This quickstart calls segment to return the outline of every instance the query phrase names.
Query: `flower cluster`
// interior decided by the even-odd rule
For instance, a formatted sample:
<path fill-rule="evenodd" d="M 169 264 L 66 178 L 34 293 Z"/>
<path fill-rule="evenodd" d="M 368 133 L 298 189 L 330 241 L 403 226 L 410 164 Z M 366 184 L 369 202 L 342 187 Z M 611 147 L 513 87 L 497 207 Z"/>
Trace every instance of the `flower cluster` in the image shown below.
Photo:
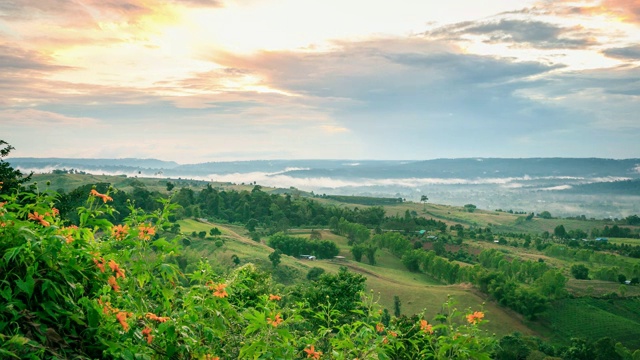
<path fill-rule="evenodd" d="M 114 276 L 110 276 L 108 280 L 108 283 L 112 288 L 115 292 L 120 292 L 120 288 L 115 277 Z"/>
<path fill-rule="evenodd" d="M 102 194 L 98 192 L 94 189 L 93 188 L 90 192 L 90 196 L 94 196 L 99 198 L 102 199 L 105 204 L 108 201 L 113 201 L 113 198 L 105 194 Z"/>
<path fill-rule="evenodd" d="M 33 220 L 39 222 L 42 226 L 46 227 L 50 226 L 50 222 L 49 222 L 44 219 L 44 215 L 37 214 L 39 213 L 37 212 L 33 212 L 28 215 L 28 219 L 31 220 Z"/>
<path fill-rule="evenodd" d="M 105 268 L 106 262 L 104 259 L 105 258 L 99 257 L 101 258 L 94 258 L 93 261 L 96 266 L 100 269 L 100 271 L 104 273 L 105 272 Z"/>
<path fill-rule="evenodd" d="M 484 318 L 484 313 L 476 311 L 476 312 L 473 313 L 466 316 L 467 320 L 470 324 L 475 324 L 477 323 Z"/>
<path fill-rule="evenodd" d="M 213 296 L 217 297 L 222 298 L 228 297 L 228 294 L 225 289 L 227 286 L 227 284 L 222 283 L 220 284 L 214 285 L 210 285 L 209 288 L 210 290 L 214 290 Z"/>
<path fill-rule="evenodd" d="M 169 317 L 160 317 L 152 313 L 148 313 L 145 315 L 147 319 L 161 323 L 163 323 L 170 319 Z"/>
<path fill-rule="evenodd" d="M 142 334 L 146 339 L 147 343 L 150 344 L 153 340 L 153 336 L 151 335 L 152 329 L 148 327 L 146 327 L 146 328 L 142 330 Z"/>
<path fill-rule="evenodd" d="M 283 320 L 280 313 L 279 313 L 272 319 L 271 317 L 267 318 L 267 322 L 274 327 L 276 327 L 283 322 Z"/>
<path fill-rule="evenodd" d="M 110 260 L 109 262 L 109 266 L 116 276 L 116 278 L 121 278 L 119 277 L 125 278 L 125 274 L 123 269 L 121 269 L 117 263 L 113 260 Z"/>
<path fill-rule="evenodd" d="M 433 329 L 431 324 L 427 324 L 429 323 L 424 319 L 420 321 L 420 328 L 423 332 L 431 334 L 433 333 Z"/>
<path fill-rule="evenodd" d="M 129 226 L 127 225 L 117 225 L 112 228 L 112 233 L 113 237 L 117 240 L 121 240 L 125 239 L 128 234 L 129 230 Z"/>
<path fill-rule="evenodd" d="M 304 351 L 307 355 L 307 358 L 320 359 L 320 357 L 322 354 L 323 353 L 319 351 L 315 351 L 314 345 L 311 345 L 310 347 L 304 350 Z"/>
<path fill-rule="evenodd" d="M 144 224 L 140 224 L 138 228 L 138 235 L 140 239 L 145 240 L 149 240 L 156 233 L 154 228 L 152 226 L 148 226 Z"/>
<path fill-rule="evenodd" d="M 116 318 L 117 320 L 125 331 L 128 331 L 130 327 L 126 320 L 128 319 L 126 318 L 133 316 L 133 314 L 122 311 L 121 311 L 116 314 Z"/>

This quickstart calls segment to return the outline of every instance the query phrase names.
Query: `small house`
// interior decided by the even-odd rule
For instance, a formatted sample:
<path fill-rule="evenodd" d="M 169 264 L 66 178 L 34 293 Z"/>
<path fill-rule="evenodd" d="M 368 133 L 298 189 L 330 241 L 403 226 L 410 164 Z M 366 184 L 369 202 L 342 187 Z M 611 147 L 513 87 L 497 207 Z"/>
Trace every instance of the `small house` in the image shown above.
<path fill-rule="evenodd" d="M 311 260 L 316 260 L 316 257 L 312 255 L 300 255 L 299 257 L 300 259 Z"/>

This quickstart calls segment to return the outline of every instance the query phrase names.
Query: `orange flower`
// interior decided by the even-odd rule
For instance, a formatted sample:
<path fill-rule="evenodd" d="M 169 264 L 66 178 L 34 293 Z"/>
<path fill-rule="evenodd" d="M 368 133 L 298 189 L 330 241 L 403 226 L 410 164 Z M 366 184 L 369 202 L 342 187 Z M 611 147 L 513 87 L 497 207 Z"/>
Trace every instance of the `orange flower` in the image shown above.
<path fill-rule="evenodd" d="M 467 321 L 471 324 L 476 324 L 476 323 L 484 318 L 484 313 L 476 311 L 472 314 L 467 315 Z"/>
<path fill-rule="evenodd" d="M 90 192 L 90 196 L 93 196 L 101 198 L 105 204 L 108 201 L 113 201 L 113 198 L 105 194 L 102 194 L 98 192 L 94 189 L 93 188 Z"/>
<path fill-rule="evenodd" d="M 120 290 L 119 284 L 118 286 L 115 276 L 111 276 L 108 280 L 108 284 L 111 285 L 111 286 L 115 292 L 119 292 Z"/>
<path fill-rule="evenodd" d="M 119 312 L 119 310 L 115 308 L 114 309 L 108 301 L 103 307 L 103 312 L 106 316 L 107 315 Z"/>
<path fill-rule="evenodd" d="M 323 353 L 319 351 L 315 351 L 314 345 L 311 345 L 310 348 L 304 350 L 304 351 L 307 355 L 307 358 L 320 359 L 320 357 L 322 354 Z"/>
<path fill-rule="evenodd" d="M 118 225 L 113 227 L 112 232 L 113 235 L 116 240 L 123 240 L 128 234 L 129 229 L 128 225 Z"/>
<path fill-rule="evenodd" d="M 44 216 L 43 215 L 39 215 L 38 212 L 34 212 L 33 214 L 29 214 L 28 217 L 29 221 L 30 220 L 38 221 L 42 226 L 46 227 L 50 226 L 50 223 L 48 221 L 44 220 Z"/>
<path fill-rule="evenodd" d="M 104 273 L 105 271 L 105 261 L 101 256 L 99 259 L 95 258 L 93 260 L 96 266 Z"/>
<path fill-rule="evenodd" d="M 385 344 L 385 345 L 389 343 L 387 342 L 389 342 L 387 337 L 385 336 L 383 339 L 383 344 Z"/>
<path fill-rule="evenodd" d="M 272 294 L 269 295 L 269 300 L 272 301 L 279 301 L 281 300 L 281 296 L 276 295 Z"/>
<path fill-rule="evenodd" d="M 206 356 L 205 354 L 205 360 L 217 360 L 221 359 L 219 357 L 207 354 Z"/>
<path fill-rule="evenodd" d="M 393 338 L 394 336 L 394 338 L 398 336 L 397 332 L 393 331 L 389 331 L 389 333 Z"/>
<path fill-rule="evenodd" d="M 428 324 L 428 322 L 424 319 L 420 321 L 420 329 L 426 333 L 432 334 L 433 332 L 433 330 L 432 325 Z"/>
<path fill-rule="evenodd" d="M 143 224 L 142 224 L 138 226 L 139 231 L 139 235 L 140 239 L 144 240 L 148 240 L 156 233 L 154 228 L 151 226 L 147 226 Z"/>
<path fill-rule="evenodd" d="M 170 319 L 169 317 L 160 317 L 152 313 L 147 313 L 145 316 L 149 319 L 153 321 L 157 321 L 158 322 L 163 323 Z"/>
<path fill-rule="evenodd" d="M 72 243 L 74 240 L 72 236 L 73 235 L 67 234 L 63 236 L 65 237 L 65 242 L 68 244 Z"/>
<path fill-rule="evenodd" d="M 129 325 L 126 321 L 126 320 L 129 315 L 128 313 L 124 312 L 118 312 L 118 314 L 116 314 L 116 318 L 125 331 L 128 331 L 129 329 Z"/>
<path fill-rule="evenodd" d="M 227 297 L 228 295 L 228 294 L 225 290 L 225 289 L 227 286 L 227 284 L 219 284 L 215 286 L 215 290 L 213 294 L 215 296 L 221 298 Z"/>
<path fill-rule="evenodd" d="M 281 322 L 282 324 L 283 320 L 280 313 L 278 313 L 273 320 L 269 317 L 268 319 L 267 317 L 267 322 L 274 327 L 277 327 Z"/>
<path fill-rule="evenodd" d="M 58 209 L 54 207 L 53 209 L 52 207 L 52 213 L 55 215 L 59 215 L 59 213 L 60 213 Z"/>
<path fill-rule="evenodd" d="M 121 278 L 119 277 L 125 278 L 125 275 L 124 270 L 120 269 L 119 265 L 113 260 L 110 260 L 109 262 L 109 266 L 114 273 L 116 274 L 116 278 Z"/>
<path fill-rule="evenodd" d="M 376 331 L 380 333 L 384 331 L 384 325 L 381 323 L 377 323 L 376 326 Z"/>
<path fill-rule="evenodd" d="M 0 208 L 4 207 L 5 204 L 6 206 L 7 202 L 7 201 L 3 202 L 0 202 Z M 0 188 L 1 190 L 1 186 Z"/>
<path fill-rule="evenodd" d="M 148 344 L 152 344 L 151 343 L 153 339 L 153 336 L 151 335 L 152 329 L 148 327 L 146 327 L 146 328 L 142 330 L 142 335 L 145 336 Z"/>

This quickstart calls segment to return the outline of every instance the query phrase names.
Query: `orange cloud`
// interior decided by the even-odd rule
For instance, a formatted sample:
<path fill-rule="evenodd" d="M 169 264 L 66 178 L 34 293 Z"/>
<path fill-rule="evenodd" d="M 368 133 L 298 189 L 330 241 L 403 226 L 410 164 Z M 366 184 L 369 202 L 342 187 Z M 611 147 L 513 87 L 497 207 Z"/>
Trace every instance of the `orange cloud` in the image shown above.
<path fill-rule="evenodd" d="M 601 15 L 613 17 L 622 22 L 635 23 L 640 23 L 640 1 L 636 0 L 612 0 L 590 1 L 584 3 L 584 5 L 574 5 L 576 1 L 570 0 L 566 0 L 562 2 L 568 5 L 563 9 L 559 9 L 558 12 L 562 14 L 578 14 L 592 16 L 596 16 Z M 553 1 L 549 3 L 555 5 Z"/>

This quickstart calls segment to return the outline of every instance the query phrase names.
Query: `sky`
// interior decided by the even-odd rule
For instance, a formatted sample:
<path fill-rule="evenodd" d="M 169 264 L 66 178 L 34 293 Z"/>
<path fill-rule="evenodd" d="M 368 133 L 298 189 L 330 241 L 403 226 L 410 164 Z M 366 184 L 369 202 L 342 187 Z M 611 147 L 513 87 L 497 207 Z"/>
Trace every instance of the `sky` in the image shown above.
<path fill-rule="evenodd" d="M 397 0 L 7 0 L 0 2 L 0 138 L 15 147 L 12 157 L 154 158 L 182 163 L 262 159 L 421 159 L 471 157 L 578 157 L 639 158 L 640 148 L 640 0 L 558 1 L 490 0 Z"/>

